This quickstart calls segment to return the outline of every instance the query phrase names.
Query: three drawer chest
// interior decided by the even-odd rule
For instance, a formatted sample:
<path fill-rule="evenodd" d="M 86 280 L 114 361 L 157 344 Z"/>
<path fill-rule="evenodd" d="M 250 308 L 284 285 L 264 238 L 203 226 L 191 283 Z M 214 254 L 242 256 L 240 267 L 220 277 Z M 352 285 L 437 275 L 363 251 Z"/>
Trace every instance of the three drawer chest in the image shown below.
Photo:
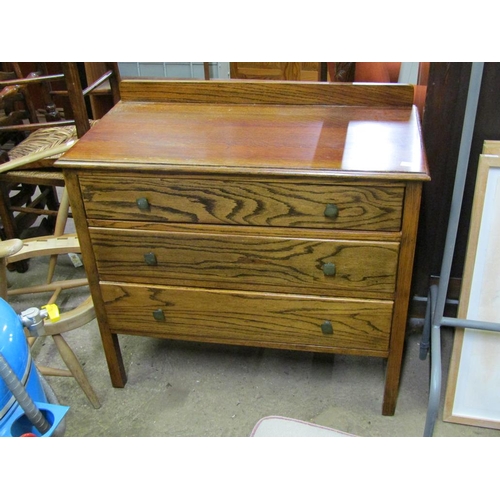
<path fill-rule="evenodd" d="M 412 105 L 414 88 L 404 85 L 361 85 L 306 82 L 122 80 L 120 102 L 56 163 L 63 169 L 112 384 L 122 388 L 127 381 L 119 345 L 119 335 L 140 335 L 169 339 L 379 357 L 387 359 L 383 415 L 394 415 L 400 376 L 422 185 L 429 179 L 416 108 Z"/>

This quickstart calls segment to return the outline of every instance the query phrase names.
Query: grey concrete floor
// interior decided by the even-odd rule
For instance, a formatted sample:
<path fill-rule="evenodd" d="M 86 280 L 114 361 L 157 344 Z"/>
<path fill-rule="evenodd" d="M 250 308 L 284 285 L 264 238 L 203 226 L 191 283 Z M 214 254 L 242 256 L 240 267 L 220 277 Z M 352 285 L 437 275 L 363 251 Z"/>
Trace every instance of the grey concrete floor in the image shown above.
<path fill-rule="evenodd" d="M 418 437 L 423 435 L 428 402 L 429 360 L 419 360 L 420 322 L 414 321 L 408 331 L 399 396 L 395 416 L 381 416 L 385 362 L 376 358 L 323 355 L 299 352 L 172 341 L 122 335 L 120 339 L 128 380 L 124 389 L 112 388 L 95 319 L 83 328 L 64 335 L 80 361 L 101 403 L 101 408 L 94 410 L 74 378 L 46 377 L 61 404 L 71 407 L 65 420 L 66 427 L 65 436 L 161 436 L 196 437 L 249 436 L 256 423 L 263 417 L 277 415 L 311 422 L 361 436 L 392 437 Z M 442 401 L 433 436 L 500 436 L 500 431 L 442 422 Z M 23 274 L 9 271 L 8 278 L 14 287 L 43 280 L 46 273 L 48 258 L 31 258 L 29 270 Z M 51 338 L 40 338 L 32 349 L 37 364 L 65 368 Z M 10 302 L 17 313 L 30 306 L 42 306 L 48 297 L 38 294 L 11 298 Z M 443 401 L 453 337 L 452 331 L 443 331 Z M 75 268 L 67 256 L 60 256 L 57 270 L 58 276 L 77 277 L 84 275 L 83 268 Z M 63 293 L 58 302 L 61 310 L 66 310 L 87 295 L 88 289 Z"/>

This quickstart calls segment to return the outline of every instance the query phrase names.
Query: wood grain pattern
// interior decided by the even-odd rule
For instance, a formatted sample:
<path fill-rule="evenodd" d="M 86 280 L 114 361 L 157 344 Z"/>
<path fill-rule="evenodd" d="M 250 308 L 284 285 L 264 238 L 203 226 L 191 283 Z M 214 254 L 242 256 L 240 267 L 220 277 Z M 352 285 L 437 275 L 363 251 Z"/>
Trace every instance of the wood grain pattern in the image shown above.
<path fill-rule="evenodd" d="M 353 240 L 389 242 L 399 243 L 401 237 L 401 231 L 365 231 L 318 229 L 257 226 L 218 225 L 214 224 L 208 227 L 204 224 L 177 223 L 150 221 L 114 220 L 88 218 L 88 228 L 100 228 L 134 230 L 145 230 L 158 232 L 171 231 L 203 232 L 207 230 L 224 234 L 261 237 L 269 237 L 271 231 L 274 237 L 290 238 L 299 238 Z"/>
<path fill-rule="evenodd" d="M 104 306 L 100 289 L 95 259 L 93 252 L 91 250 L 91 241 L 88 231 L 86 217 L 77 175 L 74 171 L 64 172 L 65 185 L 67 189 L 73 214 L 74 222 L 82 252 L 82 258 L 89 284 L 104 351 L 112 383 L 114 387 L 124 387 L 127 381 L 127 377 L 124 365 L 117 335 L 112 333 L 107 323 L 106 312 Z"/>
<path fill-rule="evenodd" d="M 378 351 L 380 356 L 387 355 L 392 309 L 392 302 L 344 300 L 285 294 L 264 294 L 168 287 L 150 287 L 103 283 L 101 286 L 109 324 L 112 330 L 119 333 L 138 334 L 195 341 L 212 342 L 274 347 L 295 346 L 305 350 L 335 351 L 341 349 Z M 332 321 L 333 335 L 322 334 L 321 326 L 324 321 Z M 154 320 L 153 312 L 161 308 L 165 316 L 165 321 Z"/>
<path fill-rule="evenodd" d="M 165 284 L 213 288 L 225 288 L 281 292 L 307 293 L 326 295 L 350 296 L 362 293 L 364 297 L 393 299 L 394 295 L 399 245 L 394 243 L 296 238 L 275 238 L 269 233 L 267 237 L 244 236 L 210 232 L 189 232 L 167 231 L 160 233 L 151 231 L 103 229 L 91 228 L 90 233 L 101 280 L 151 284 Z M 335 264 L 335 276 L 325 275 L 323 268 L 326 264 Z M 148 264 L 144 257 L 150 254 L 154 255 L 155 264 Z"/>
<path fill-rule="evenodd" d="M 123 101 L 160 102 L 181 102 L 238 104 L 247 103 L 257 104 L 304 105 L 334 105 L 393 107 L 412 107 L 414 89 L 411 85 L 377 84 L 355 85 L 348 83 L 248 81 L 166 81 L 139 79 L 123 79 L 120 83 L 120 93 Z"/>
<path fill-rule="evenodd" d="M 138 81 L 122 82 L 122 101 L 58 161 L 72 181 L 73 197 L 77 198 L 78 231 L 84 234 L 93 295 L 100 303 L 98 319 L 114 386 L 125 383 L 117 338 L 121 334 L 383 357 L 388 359 L 383 408 L 384 415 L 394 414 L 399 384 L 422 182 L 429 180 L 417 109 L 412 106 L 413 88 L 406 86 L 247 81 L 233 82 Z M 322 267 L 334 256 L 335 276 L 325 276 Z M 338 206 L 338 216 L 327 217 L 326 204 Z M 154 266 L 146 265 L 144 254 L 155 253 Z M 140 209 L 136 199 L 145 198 L 150 206 Z M 333 335 L 324 326 L 331 321 Z"/>
<path fill-rule="evenodd" d="M 413 139 L 419 135 L 418 113 L 416 108 L 388 108 L 309 106 L 211 105 L 169 104 L 122 102 L 101 119 L 74 147 L 59 160 L 58 165 L 67 168 L 83 165 L 87 168 L 111 167 L 126 171 L 136 170 L 142 172 L 160 168 L 164 172 L 197 174 L 210 173 L 244 173 L 251 175 L 321 175 L 329 177 L 343 175 L 358 179 L 380 177 L 399 179 L 403 176 L 428 178 L 425 155 L 421 144 Z"/>
<path fill-rule="evenodd" d="M 310 184 L 287 181 L 276 182 L 248 181 L 237 178 L 229 181 L 216 178 L 197 178 L 173 179 L 161 176 L 106 176 L 98 175 L 81 175 L 80 180 L 87 216 L 98 219 L 119 219 L 192 223 L 272 226 L 277 227 L 302 227 L 336 229 L 400 231 L 404 187 L 397 185 Z M 327 203 L 338 205 L 339 215 L 336 219 L 327 218 L 324 214 Z M 146 212 L 139 210 L 136 200 L 144 196 L 152 207 Z"/>
<path fill-rule="evenodd" d="M 396 289 L 397 298 L 394 309 L 390 350 L 390 354 L 387 362 L 386 383 L 384 391 L 384 399 L 382 413 L 387 416 L 394 415 L 399 387 L 402 360 L 407 326 L 408 308 L 411 286 L 415 248 L 417 233 L 421 199 L 422 183 L 408 183 L 404 202 L 403 225 L 405 229 L 402 234 Z"/>

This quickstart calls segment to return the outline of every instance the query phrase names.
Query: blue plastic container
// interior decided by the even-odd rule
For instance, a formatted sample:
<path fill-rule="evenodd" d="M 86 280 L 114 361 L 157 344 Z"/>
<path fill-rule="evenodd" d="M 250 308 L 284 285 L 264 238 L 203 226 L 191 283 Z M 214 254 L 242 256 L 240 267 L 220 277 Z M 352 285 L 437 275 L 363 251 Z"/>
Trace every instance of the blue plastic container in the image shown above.
<path fill-rule="evenodd" d="M 4 300 L 0 298 L 0 351 L 13 372 L 37 407 L 51 426 L 49 432 L 43 436 L 51 435 L 69 408 L 50 404 L 43 389 L 41 381 L 31 356 L 30 350 L 26 340 L 21 320 L 15 312 Z M 27 433 L 40 434 L 31 424 L 2 378 L 0 376 L 0 436 L 16 437 Z"/>

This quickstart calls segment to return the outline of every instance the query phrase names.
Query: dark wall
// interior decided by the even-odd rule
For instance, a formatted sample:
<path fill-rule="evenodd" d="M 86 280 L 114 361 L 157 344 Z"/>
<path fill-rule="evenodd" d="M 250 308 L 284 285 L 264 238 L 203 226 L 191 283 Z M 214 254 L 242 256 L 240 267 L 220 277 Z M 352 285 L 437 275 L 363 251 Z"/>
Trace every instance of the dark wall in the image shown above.
<path fill-rule="evenodd" d="M 468 173 L 464 197 L 464 202 L 461 215 L 461 222 L 458 237 L 460 242 L 465 245 L 468 234 L 472 204 L 479 158 L 483 148 L 483 142 L 486 140 L 500 140 L 500 63 L 485 63 L 482 80 L 481 90 L 479 98 L 477 114 L 471 148 L 471 152 L 468 167 Z M 454 275 L 458 275 L 462 276 L 462 270 L 465 258 L 465 248 L 461 246 L 460 253 L 456 255 L 453 270 Z"/>
<path fill-rule="evenodd" d="M 430 68 L 426 101 L 422 125 L 423 137 L 432 180 L 424 186 L 414 273 L 414 294 L 426 297 L 431 277 L 440 274 L 457 165 L 472 63 L 431 63 Z M 500 140 L 500 63 L 485 63 L 477 114 L 470 154 L 467 179 L 451 273 L 452 281 L 458 282 L 462 276 L 465 256 L 477 167 L 484 140 Z M 449 297 L 455 298 L 457 291 L 450 291 Z"/>

